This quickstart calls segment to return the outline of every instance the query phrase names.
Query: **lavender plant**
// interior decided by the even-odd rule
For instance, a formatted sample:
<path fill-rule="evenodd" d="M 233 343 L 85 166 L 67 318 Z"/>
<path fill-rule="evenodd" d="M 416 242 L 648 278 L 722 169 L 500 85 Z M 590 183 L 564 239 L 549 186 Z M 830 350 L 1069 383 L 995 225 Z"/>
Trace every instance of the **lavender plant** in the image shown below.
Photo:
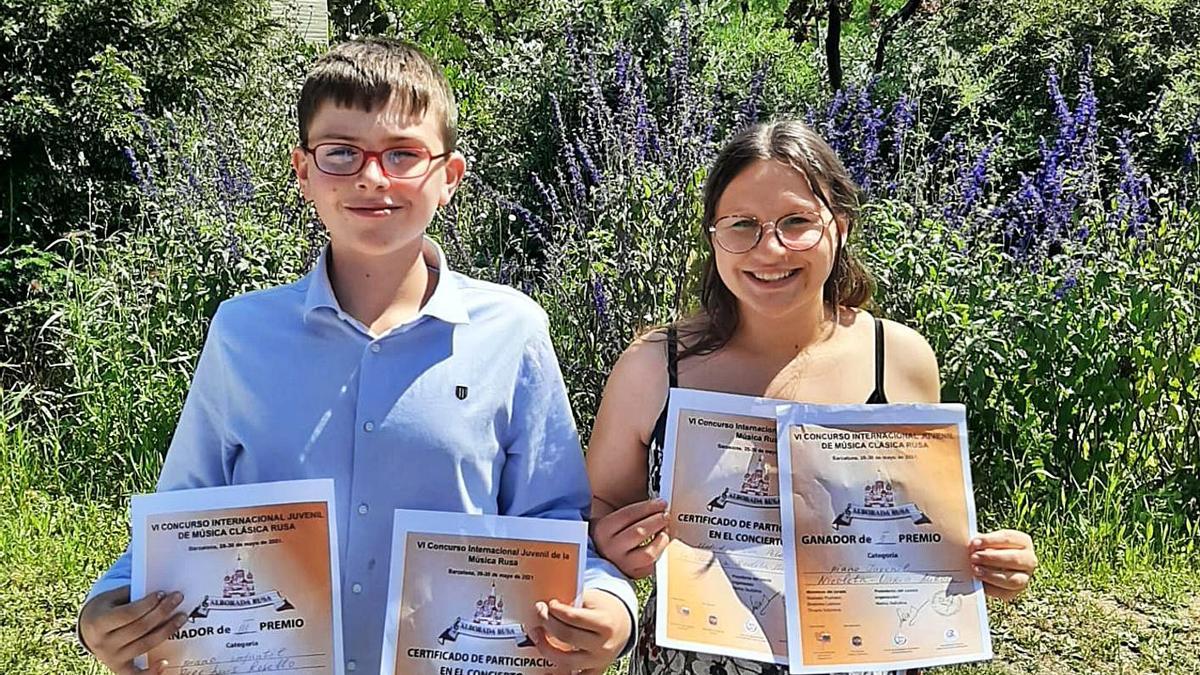
<path fill-rule="evenodd" d="M 477 246 L 498 240 L 490 225 L 500 223 L 504 254 L 475 272 L 525 289 L 548 310 L 576 406 L 587 427 L 609 368 L 632 337 L 647 328 L 679 316 L 684 307 L 702 170 L 715 150 L 714 138 L 717 125 L 742 125 L 754 117 L 767 71 L 762 68 L 747 86 L 749 94 L 726 103 L 698 82 L 690 17 L 680 12 L 670 38 L 675 47 L 658 62 L 641 56 L 622 43 L 608 52 L 588 47 L 569 29 L 564 37 L 571 88 L 545 93 L 548 130 L 542 141 L 552 147 L 553 164 L 529 175 L 524 199 L 516 186 L 493 186 L 477 180 L 442 227 L 444 232 L 467 237 Z M 663 72 L 666 81 L 657 99 L 647 71 Z M 459 263 L 469 265 L 482 256 L 459 257 Z"/>
<path fill-rule="evenodd" d="M 134 189 L 135 216 L 109 237 L 99 238 L 87 228 L 64 240 L 56 252 L 62 262 L 40 279 L 39 292 L 23 308 L 44 316 L 38 348 L 20 367 L 18 382 L 37 385 L 27 422 L 36 422 L 48 472 L 58 475 L 56 490 L 94 498 L 137 491 L 152 483 L 173 428 L 208 321 L 222 299 L 296 277 L 306 269 L 314 243 L 306 209 L 302 209 L 286 163 L 294 132 L 287 114 L 265 115 L 263 108 L 282 98 L 286 72 L 266 68 L 250 77 L 250 85 L 261 87 L 257 104 L 248 107 L 230 102 L 152 119 L 143 113 L 123 150 Z"/>

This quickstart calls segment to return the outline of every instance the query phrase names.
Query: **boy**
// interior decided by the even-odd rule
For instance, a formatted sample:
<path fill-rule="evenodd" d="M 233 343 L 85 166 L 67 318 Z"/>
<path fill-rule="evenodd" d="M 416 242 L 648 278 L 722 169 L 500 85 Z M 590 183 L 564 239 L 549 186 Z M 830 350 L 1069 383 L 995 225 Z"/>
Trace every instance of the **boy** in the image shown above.
<path fill-rule="evenodd" d="M 517 291 L 450 272 L 439 246 L 423 236 L 437 208 L 448 203 L 466 171 L 465 159 L 455 151 L 456 117 L 454 97 L 440 68 L 415 47 L 392 40 L 373 38 L 343 43 L 318 60 L 303 86 L 299 106 L 300 143 L 291 160 L 305 199 L 313 202 L 331 240 L 312 271 L 297 283 L 238 296 L 223 303 L 214 318 L 157 487 L 161 490 L 318 477 L 335 479 L 341 562 L 346 671 L 378 673 L 385 611 L 393 508 L 407 508 L 583 520 L 591 498 L 575 427 L 543 310 Z M 629 641 L 636 601 L 628 582 L 604 560 L 589 557 L 582 606 L 538 603 L 541 624 L 529 631 L 542 653 L 568 671 L 600 674 Z M 93 588 L 80 616 L 80 637 L 100 661 L 119 675 L 140 672 L 131 661 L 165 639 L 185 622 L 178 593 L 154 595 L 129 603 L 130 556 L 128 550 Z M 551 644 L 547 635 L 574 649 Z"/>

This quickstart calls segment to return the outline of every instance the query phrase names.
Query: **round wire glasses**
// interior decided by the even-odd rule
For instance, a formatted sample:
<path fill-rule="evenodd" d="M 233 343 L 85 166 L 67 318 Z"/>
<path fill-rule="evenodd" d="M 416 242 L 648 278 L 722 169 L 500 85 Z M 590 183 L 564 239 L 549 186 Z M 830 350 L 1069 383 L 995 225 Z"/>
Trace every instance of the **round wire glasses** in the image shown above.
<path fill-rule="evenodd" d="M 753 249 L 762 239 L 767 226 L 771 226 L 775 236 L 780 245 L 794 251 L 804 251 L 812 248 L 820 242 L 824 234 L 827 224 L 817 213 L 807 212 L 799 212 L 786 215 L 773 221 L 761 222 L 753 216 L 731 215 L 720 218 L 708 228 L 717 244 L 724 250 L 733 254 L 745 253 Z"/>

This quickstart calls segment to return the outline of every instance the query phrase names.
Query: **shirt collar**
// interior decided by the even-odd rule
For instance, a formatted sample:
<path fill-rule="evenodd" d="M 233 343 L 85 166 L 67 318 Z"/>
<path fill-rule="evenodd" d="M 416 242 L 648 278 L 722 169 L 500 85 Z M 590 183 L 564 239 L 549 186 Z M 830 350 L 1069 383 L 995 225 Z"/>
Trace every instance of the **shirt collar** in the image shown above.
<path fill-rule="evenodd" d="M 423 240 L 422 255 L 426 264 L 436 271 L 436 289 L 414 319 L 427 315 L 452 324 L 465 324 L 470 322 L 459 281 L 451 274 L 443 249 L 434 241 L 426 236 Z M 330 250 L 327 244 L 320 254 L 313 269 L 309 274 L 304 306 L 304 316 L 306 320 L 315 311 L 321 308 L 333 309 L 343 320 L 352 318 L 342 310 L 334 293 L 329 279 L 327 258 Z"/>

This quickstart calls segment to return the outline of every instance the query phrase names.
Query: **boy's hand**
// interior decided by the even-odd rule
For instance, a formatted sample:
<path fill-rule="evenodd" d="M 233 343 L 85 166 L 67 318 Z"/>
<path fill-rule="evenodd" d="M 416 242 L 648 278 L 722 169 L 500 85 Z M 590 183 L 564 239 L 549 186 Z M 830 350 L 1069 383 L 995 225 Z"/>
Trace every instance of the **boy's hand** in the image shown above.
<path fill-rule="evenodd" d="M 969 543 L 970 559 L 975 577 L 984 582 L 985 594 L 1005 600 L 1014 598 L 1026 589 L 1038 564 L 1031 537 L 1026 533 L 1013 530 L 1000 530 L 995 532 L 978 535 Z"/>
<path fill-rule="evenodd" d="M 629 612 L 622 601 L 608 592 L 592 589 L 583 591 L 581 608 L 554 600 L 536 603 L 540 622 L 529 633 L 541 654 L 558 665 L 557 674 L 601 675 L 618 656 L 630 637 L 632 628 Z"/>
<path fill-rule="evenodd" d="M 655 563 L 671 540 L 666 528 L 669 522 L 666 502 L 660 499 L 632 503 L 594 521 L 591 534 L 599 553 L 613 563 L 628 577 L 638 579 L 649 576 L 653 572 Z"/>
<path fill-rule="evenodd" d="M 186 614 L 174 611 L 184 597 L 179 593 L 151 594 L 131 604 L 129 585 L 96 595 L 84 606 L 79 619 L 80 632 L 84 642 L 100 662 L 117 675 L 133 675 L 144 673 L 159 675 L 164 672 L 165 661 L 155 663 L 147 670 L 136 667 L 133 660 L 163 642 L 187 621 Z"/>

